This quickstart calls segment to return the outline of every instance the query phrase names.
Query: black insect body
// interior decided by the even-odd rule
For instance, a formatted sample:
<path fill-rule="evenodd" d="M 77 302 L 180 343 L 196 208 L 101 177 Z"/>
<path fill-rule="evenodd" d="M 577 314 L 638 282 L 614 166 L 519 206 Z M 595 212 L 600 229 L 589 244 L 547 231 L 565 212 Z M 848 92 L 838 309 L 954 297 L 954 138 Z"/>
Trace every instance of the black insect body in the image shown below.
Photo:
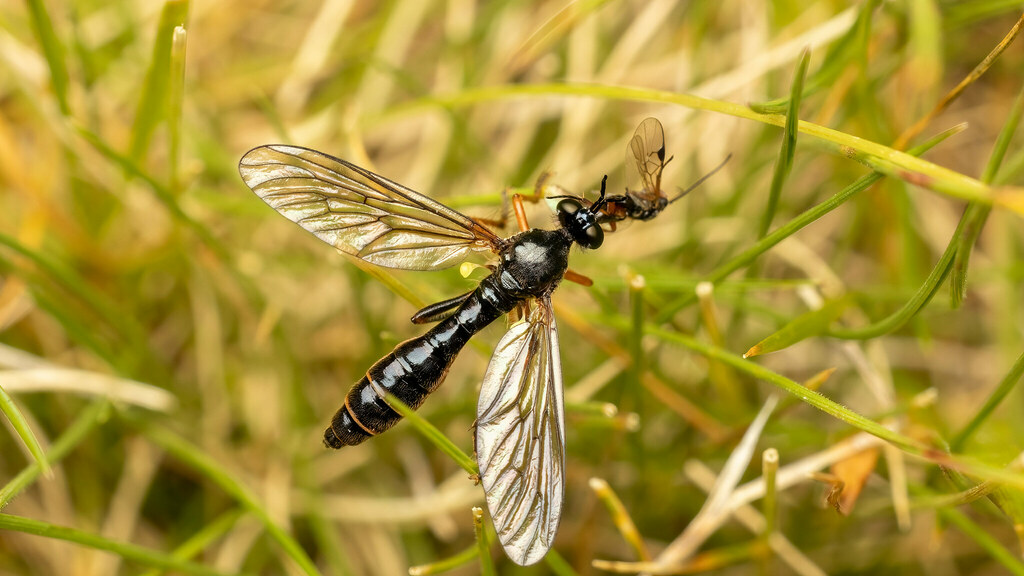
<path fill-rule="evenodd" d="M 564 418 L 557 334 L 549 296 L 566 273 L 570 247 L 598 248 L 604 239 L 599 219 L 605 206 L 603 184 L 601 199 L 588 207 L 577 198 L 565 198 L 556 205 L 560 226 L 557 230 L 530 229 L 504 240 L 471 218 L 385 178 L 347 162 L 305 148 L 275 145 L 257 147 L 244 155 L 238 168 L 245 183 L 271 207 L 339 250 L 374 264 L 401 269 L 436 270 L 457 264 L 476 251 L 491 252 L 499 256 L 492 272 L 470 293 L 426 307 L 413 316 L 413 322 L 439 322 L 421 336 L 403 342 L 372 366 L 350 391 L 323 439 L 332 449 L 357 444 L 392 427 L 401 417 L 386 401 L 388 393 L 414 409 L 442 382 L 456 355 L 474 334 L 512 309 L 523 310 L 522 319 L 511 326 L 496 347 L 483 378 L 477 411 L 475 448 L 487 504 L 500 541 L 511 559 L 522 566 L 537 562 L 550 549 L 559 522 L 564 494 Z"/>
<path fill-rule="evenodd" d="M 498 265 L 494 272 L 482 280 L 478 288 L 461 301 L 454 313 L 441 321 L 421 336 L 403 342 L 393 351 L 373 365 L 347 395 L 345 405 L 338 410 L 325 434 L 325 443 L 335 449 L 359 443 L 390 428 L 402 418 L 385 402 L 385 392 L 389 392 L 411 408 L 418 408 L 428 395 L 440 385 L 456 356 L 472 336 L 528 298 L 546 298 L 557 285 L 568 266 L 568 254 L 574 239 L 566 227 L 553 231 L 534 229 L 513 236 L 501 251 Z M 579 208 L 579 204 L 565 199 L 561 206 Z"/>

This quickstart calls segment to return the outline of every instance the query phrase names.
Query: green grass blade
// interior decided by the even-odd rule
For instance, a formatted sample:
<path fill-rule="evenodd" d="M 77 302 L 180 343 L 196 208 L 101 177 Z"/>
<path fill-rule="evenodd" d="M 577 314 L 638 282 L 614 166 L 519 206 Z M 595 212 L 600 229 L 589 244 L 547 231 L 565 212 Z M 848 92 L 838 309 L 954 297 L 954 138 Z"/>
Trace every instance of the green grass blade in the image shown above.
<path fill-rule="evenodd" d="M 750 348 L 743 356 L 747 358 L 784 349 L 807 338 L 819 335 L 825 332 L 833 321 L 838 318 L 851 302 L 849 296 L 826 302 L 821 308 L 807 312 L 793 319 L 778 330 Z"/>
<path fill-rule="evenodd" d="M 409 576 L 429 576 L 450 571 L 467 564 L 478 558 L 480 554 L 478 544 L 474 543 L 473 545 L 459 552 L 454 555 L 439 561 L 421 565 L 410 567 L 409 572 Z"/>
<path fill-rule="evenodd" d="M 124 344 L 141 349 L 142 343 L 146 341 L 146 331 L 134 316 L 124 314 L 122 309 L 108 296 L 95 288 L 75 270 L 60 262 L 27 247 L 13 237 L 0 233 L 0 246 L 5 246 L 28 259 L 42 271 L 45 276 L 89 307 L 95 316 L 94 320 L 98 320 L 108 324 L 117 331 Z"/>
<path fill-rule="evenodd" d="M 51 80 L 60 111 L 66 116 L 70 114 L 70 108 L 68 100 L 69 76 L 64 53 L 64 48 L 57 36 L 51 19 L 45 3 L 41 0 L 25 0 L 29 11 L 32 29 L 42 48 L 50 73 Z"/>
<path fill-rule="evenodd" d="M 1014 388 L 1024 374 L 1024 352 L 1017 359 L 1009 371 L 968 424 L 954 437 L 950 444 L 951 450 L 955 452 L 960 451 L 973 434 L 988 418 Z"/>
<path fill-rule="evenodd" d="M 189 5 L 188 0 L 167 0 L 162 9 L 152 50 L 150 64 L 141 90 L 134 123 L 132 127 L 129 157 L 136 164 L 140 164 L 145 156 L 152 135 L 157 125 L 166 118 L 166 105 L 169 86 L 172 80 L 171 54 L 175 28 L 186 24 Z"/>
<path fill-rule="evenodd" d="M 0 387 L 0 409 L 8 419 L 18 436 L 25 445 L 43 474 L 48 476 L 51 472 L 50 467 L 45 454 L 35 435 L 18 406 L 2 387 Z"/>
<path fill-rule="evenodd" d="M 828 334 L 839 339 L 860 340 L 866 340 L 887 334 L 900 328 L 929 303 L 952 268 L 953 259 L 959 239 L 963 234 L 966 218 L 966 214 L 962 218 L 942 255 L 929 274 L 927 278 L 911 298 L 899 309 L 888 316 L 867 326 L 852 329 L 846 328 L 834 328 Z"/>
<path fill-rule="evenodd" d="M 853 159 L 879 172 L 950 197 L 997 206 L 1024 215 L 1024 189 L 1007 187 L 997 193 L 989 186 L 973 178 L 893 148 L 828 127 L 802 120 L 797 125 L 801 133 L 814 139 L 825 149 L 838 156 Z M 520 84 L 493 86 L 470 89 L 450 95 L 429 97 L 414 101 L 404 106 L 396 106 L 387 116 L 366 116 L 364 122 L 373 123 L 438 107 L 464 107 L 492 101 L 503 101 L 524 98 L 539 98 L 548 99 L 553 96 L 595 98 L 614 101 L 630 101 L 673 104 L 689 108 L 709 111 L 776 126 L 783 127 L 786 120 L 784 116 L 760 114 L 743 105 L 686 94 L 627 86 L 562 83 L 560 84 Z"/>
<path fill-rule="evenodd" d="M 95 402 L 87 407 L 67 429 L 51 446 L 46 455 L 46 460 L 52 465 L 60 461 L 73 449 L 97 426 L 107 418 L 110 406 L 108 402 L 104 400 Z M 32 463 L 24 469 L 0 490 L 0 510 L 4 507 L 26 487 L 36 480 L 42 471 L 42 467 L 37 463 Z"/>
<path fill-rule="evenodd" d="M 733 273 L 749 265 L 761 255 L 790 236 L 824 216 L 861 192 L 867 189 L 884 177 L 881 173 L 875 172 L 862 177 L 825 201 L 807 210 L 772 232 L 715 269 L 703 278 L 713 283 L 721 282 Z M 682 309 L 694 303 L 698 299 L 694 293 L 689 293 L 666 305 L 659 313 L 657 320 L 662 322 L 666 321 Z M 944 131 L 921 145 L 909 151 L 910 154 L 922 154 L 944 140 L 966 129 L 966 124 L 960 124 Z"/>
<path fill-rule="evenodd" d="M 483 517 L 483 510 L 479 507 L 472 507 L 472 513 L 477 556 L 480 563 L 480 572 L 482 576 L 496 576 L 496 572 L 493 560 L 490 551 L 491 545 L 488 532 L 484 524 Z"/>
<path fill-rule="evenodd" d="M 172 195 L 179 196 L 181 192 L 180 155 L 181 127 L 184 92 L 187 38 L 186 28 L 178 25 L 173 32 L 170 56 L 170 66 L 167 113 L 168 119 L 168 140 L 169 144 L 168 159 L 169 187 Z"/>
<path fill-rule="evenodd" d="M 173 551 L 171 556 L 180 560 L 188 560 L 199 554 L 208 546 L 228 532 L 245 512 L 240 509 L 234 509 L 223 514 L 206 524 Z M 165 572 L 161 567 L 142 574 L 142 576 L 159 576 Z"/>
<path fill-rule="evenodd" d="M 951 290 L 951 301 L 954 308 L 959 307 L 966 296 L 969 261 L 971 253 L 991 210 L 991 207 L 972 203 L 968 207 L 965 216 L 965 230 L 958 243 L 954 260 L 950 286 Z M 1001 165 L 1024 112 L 1024 88 L 1022 88 L 1014 102 L 1006 121 L 998 136 L 986 167 L 980 180 L 987 183 L 994 182 Z"/>
<path fill-rule="evenodd" d="M 968 537 L 989 554 L 991 558 L 1008 570 L 1009 573 L 1020 576 L 1024 576 L 1024 565 L 1019 557 L 1008 550 L 984 528 L 978 525 L 965 514 L 954 508 L 937 508 L 940 518 L 954 526 Z"/>
<path fill-rule="evenodd" d="M 270 536 L 280 547 L 298 566 L 306 575 L 319 575 L 318 569 L 296 540 L 272 519 L 256 495 L 217 460 L 193 444 L 169 430 L 146 420 L 135 414 L 123 412 L 119 414 L 127 421 L 141 430 L 147 438 L 184 463 L 195 469 L 222 489 L 256 516 L 264 526 Z"/>
<path fill-rule="evenodd" d="M 131 159 L 120 154 L 112 148 L 97 135 L 83 127 L 78 127 L 76 132 L 100 153 L 119 166 L 128 174 L 141 180 L 152 190 L 157 198 L 175 219 L 191 229 L 196 235 L 201 240 L 223 260 L 230 261 L 227 251 L 202 223 L 197 221 L 183 211 L 170 189 L 145 172 Z"/>
<path fill-rule="evenodd" d="M 470 474 L 475 475 L 479 474 L 479 470 L 474 459 L 460 449 L 438 429 L 392 394 L 386 394 L 385 399 L 387 404 L 400 414 L 421 434 L 444 453 L 451 457 L 454 462 Z"/>
<path fill-rule="evenodd" d="M 132 544 L 108 539 L 92 533 L 17 516 L 0 513 L 0 529 L 16 531 L 71 542 L 95 549 L 113 553 L 125 559 L 149 566 L 153 566 L 199 576 L 218 576 L 224 573 L 159 552 Z"/>
<path fill-rule="evenodd" d="M 763 213 L 759 229 L 758 238 L 764 237 L 767 233 L 775 214 L 782 189 L 792 167 L 798 133 L 797 129 L 802 92 L 810 55 L 809 49 L 805 49 L 802 54 L 793 79 L 782 142 L 776 162 L 770 187 L 767 207 Z"/>
<path fill-rule="evenodd" d="M 578 574 L 564 558 L 555 550 L 551 548 L 544 558 L 545 563 L 551 571 L 551 572 L 557 576 L 578 576 Z"/>
<path fill-rule="evenodd" d="M 667 342 L 677 344 L 694 351 L 710 359 L 718 360 L 757 379 L 770 383 L 807 404 L 858 429 L 888 442 L 910 455 L 976 476 L 982 479 L 1005 483 L 1024 490 L 1024 474 L 987 464 L 965 456 L 953 455 L 930 448 L 918 440 L 894 431 L 792 380 L 722 349 L 702 342 L 692 337 L 647 324 L 646 333 Z M 625 324 L 617 319 L 605 318 L 606 323 L 623 328 Z"/>

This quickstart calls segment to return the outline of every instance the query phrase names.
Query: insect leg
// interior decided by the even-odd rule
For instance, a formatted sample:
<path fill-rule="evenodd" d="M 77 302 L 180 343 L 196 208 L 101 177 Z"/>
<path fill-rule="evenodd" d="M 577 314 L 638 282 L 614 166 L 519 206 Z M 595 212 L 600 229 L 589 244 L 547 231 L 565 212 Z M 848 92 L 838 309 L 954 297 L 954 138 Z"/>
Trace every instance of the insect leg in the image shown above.
<path fill-rule="evenodd" d="M 566 270 L 563 276 L 564 279 L 584 286 L 589 287 L 593 285 L 593 280 L 586 276 L 575 272 L 571 270 Z"/>
<path fill-rule="evenodd" d="M 431 323 L 440 321 L 450 316 L 456 311 L 457 307 L 472 295 L 473 290 L 464 294 L 442 301 L 427 306 L 416 312 L 410 319 L 412 323 L 417 324 Z"/>
<path fill-rule="evenodd" d="M 524 232 L 530 229 L 521 195 L 515 195 L 513 198 L 513 206 L 515 213 L 517 223 L 521 232 Z"/>

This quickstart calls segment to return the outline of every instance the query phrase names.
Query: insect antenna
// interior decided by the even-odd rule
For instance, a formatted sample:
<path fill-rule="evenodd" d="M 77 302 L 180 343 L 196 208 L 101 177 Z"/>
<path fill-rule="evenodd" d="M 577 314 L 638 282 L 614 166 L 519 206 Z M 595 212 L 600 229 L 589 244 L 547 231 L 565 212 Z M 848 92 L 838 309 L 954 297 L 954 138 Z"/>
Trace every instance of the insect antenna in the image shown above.
<path fill-rule="evenodd" d="M 669 201 L 668 205 L 680 199 L 698 187 L 725 166 L 725 164 L 731 159 L 732 155 L 731 152 L 720 164 L 710 171 L 702 176 L 677 196 Z"/>
<path fill-rule="evenodd" d="M 595 203 L 591 205 L 590 210 L 591 213 L 596 213 L 602 209 L 607 203 L 606 196 L 606 184 L 608 176 L 604 174 L 601 184 L 599 199 Z"/>

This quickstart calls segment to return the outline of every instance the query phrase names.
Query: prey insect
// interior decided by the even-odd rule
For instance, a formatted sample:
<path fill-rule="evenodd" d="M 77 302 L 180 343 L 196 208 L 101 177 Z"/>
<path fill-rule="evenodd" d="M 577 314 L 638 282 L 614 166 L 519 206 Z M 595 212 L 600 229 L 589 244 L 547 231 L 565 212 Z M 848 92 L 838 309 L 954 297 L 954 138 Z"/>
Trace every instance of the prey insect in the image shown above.
<path fill-rule="evenodd" d="M 283 145 L 257 146 L 242 157 L 239 168 L 243 180 L 267 204 L 335 248 L 375 265 L 412 270 L 437 270 L 458 264 L 477 251 L 497 256 L 493 271 L 471 292 L 424 308 L 412 317 L 415 323 L 436 322 L 425 334 L 403 342 L 367 370 L 366 375 L 352 387 L 324 434 L 324 444 L 335 449 L 358 444 L 393 427 L 402 417 L 387 403 L 388 394 L 415 409 L 441 384 L 457 354 L 473 335 L 506 313 L 519 309 L 521 320 L 511 326 L 498 343 L 484 375 L 478 403 L 475 448 L 486 501 L 499 538 L 507 554 L 516 564 L 529 565 L 540 560 L 551 546 L 559 523 L 564 495 L 564 418 L 558 337 L 550 297 L 567 271 L 570 248 L 575 244 L 588 249 L 599 248 L 604 238 L 598 219 L 606 204 L 604 197 L 589 205 L 572 196 L 562 199 L 556 207 L 559 226 L 556 230 L 527 229 L 509 238 L 499 237 L 479 222 L 395 182 L 347 162 L 310 149 Z"/>
<path fill-rule="evenodd" d="M 652 117 L 648 117 L 641 122 L 627 145 L 625 162 L 628 173 L 638 173 L 641 187 L 635 190 L 627 188 L 624 194 L 602 196 L 603 204 L 599 209 L 599 223 L 608 225 L 613 232 L 617 223 L 626 220 L 638 220 L 645 221 L 653 219 L 669 206 L 699 186 L 729 161 L 731 154 L 722 163 L 675 196 L 670 200 L 662 187 L 662 176 L 664 169 L 674 157 L 666 157 L 666 150 L 664 129 L 660 121 Z M 544 185 L 543 178 L 538 184 L 538 196 Z M 551 198 L 572 197 L 560 193 Z M 557 190 L 562 190 L 556 186 L 551 187 Z"/>

